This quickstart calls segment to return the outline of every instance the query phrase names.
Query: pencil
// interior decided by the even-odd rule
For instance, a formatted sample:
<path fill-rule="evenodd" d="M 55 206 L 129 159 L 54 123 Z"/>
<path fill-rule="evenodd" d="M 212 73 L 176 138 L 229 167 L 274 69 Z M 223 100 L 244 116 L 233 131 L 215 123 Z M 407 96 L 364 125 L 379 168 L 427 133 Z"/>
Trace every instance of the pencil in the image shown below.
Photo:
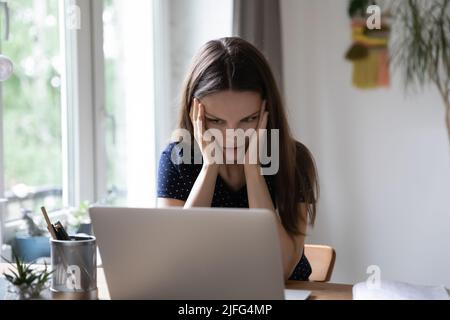
<path fill-rule="evenodd" d="M 47 228 L 51 235 L 54 240 L 57 240 L 57 238 L 54 227 L 53 226 L 51 223 L 47 213 L 45 207 L 41 207 L 41 210 L 43 214 L 45 220 L 47 224 Z"/>

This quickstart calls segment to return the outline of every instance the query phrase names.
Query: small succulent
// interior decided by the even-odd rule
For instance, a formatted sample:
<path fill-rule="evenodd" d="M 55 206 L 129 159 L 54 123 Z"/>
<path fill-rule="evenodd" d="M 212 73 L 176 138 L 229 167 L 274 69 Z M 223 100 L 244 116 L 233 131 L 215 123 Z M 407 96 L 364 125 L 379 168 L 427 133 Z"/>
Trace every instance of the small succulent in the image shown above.
<path fill-rule="evenodd" d="M 4 272 L 3 275 L 10 284 L 13 285 L 15 290 L 19 295 L 21 299 L 36 299 L 40 297 L 44 289 L 46 289 L 47 283 L 53 271 L 48 271 L 47 264 L 45 264 L 43 270 L 37 270 L 34 268 L 34 264 L 28 264 L 19 258 L 16 253 L 13 252 L 15 263 L 8 260 L 7 258 L 2 258 L 9 263 L 13 268 L 9 269 L 9 272 Z"/>

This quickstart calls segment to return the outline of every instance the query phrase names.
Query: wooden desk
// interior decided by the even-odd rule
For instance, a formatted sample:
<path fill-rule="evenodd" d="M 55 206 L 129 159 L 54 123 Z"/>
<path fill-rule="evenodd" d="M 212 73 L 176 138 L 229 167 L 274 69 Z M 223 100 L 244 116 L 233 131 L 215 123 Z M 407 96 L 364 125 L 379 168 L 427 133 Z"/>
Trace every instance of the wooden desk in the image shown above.
<path fill-rule="evenodd" d="M 352 285 L 313 282 L 293 281 L 288 281 L 285 288 L 289 289 L 310 290 L 312 293 L 309 299 L 314 300 L 352 300 Z M 103 269 L 104 268 L 97 268 L 97 283 L 99 299 L 104 300 L 109 300 L 110 298 Z M 1 262 L 0 267 L 0 274 L 9 269 L 9 265 Z"/>
<path fill-rule="evenodd" d="M 325 283 L 318 282 L 296 281 L 288 281 L 286 285 L 286 289 L 291 289 L 310 290 L 312 293 L 308 300 L 352 300 L 352 285 L 345 284 Z"/>
<path fill-rule="evenodd" d="M 314 282 L 296 281 L 289 281 L 286 285 L 286 289 L 310 290 L 312 292 L 309 300 L 352 300 L 352 285 L 343 284 L 325 283 Z M 109 293 L 107 287 L 105 276 L 102 268 L 99 268 L 97 272 L 97 282 L 99 293 L 99 299 L 110 299 Z"/>
<path fill-rule="evenodd" d="M 352 300 L 352 285 L 341 284 L 327 283 L 312 282 L 298 281 L 289 281 L 286 285 L 286 289 L 310 290 L 312 292 L 309 300 Z M 100 299 L 110 299 L 109 293 L 107 287 L 103 269 L 98 269 L 97 277 L 97 281 Z"/>

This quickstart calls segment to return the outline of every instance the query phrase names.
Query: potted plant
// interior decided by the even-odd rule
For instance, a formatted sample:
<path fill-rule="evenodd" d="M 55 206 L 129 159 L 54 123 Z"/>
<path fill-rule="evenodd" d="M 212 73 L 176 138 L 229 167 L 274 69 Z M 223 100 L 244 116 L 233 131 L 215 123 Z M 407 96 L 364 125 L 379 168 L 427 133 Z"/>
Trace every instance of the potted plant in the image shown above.
<path fill-rule="evenodd" d="M 90 201 L 84 201 L 80 203 L 79 208 L 73 208 L 69 209 L 69 213 L 67 221 L 69 226 L 69 233 L 82 233 L 90 235 L 92 234 L 92 228 L 88 212 L 90 204 Z"/>
<path fill-rule="evenodd" d="M 422 88 L 431 83 L 437 88 L 445 106 L 445 120 L 450 144 L 450 0 L 437 0 L 431 1 L 411 0 L 394 1 L 393 10 L 394 21 L 392 43 L 392 51 L 391 61 L 394 67 L 400 70 L 403 75 L 405 86 Z"/>
<path fill-rule="evenodd" d="M 3 274 L 5 278 L 9 283 L 8 292 L 8 298 L 16 300 L 43 299 L 47 299 L 46 290 L 48 290 L 48 281 L 53 271 L 48 271 L 46 263 L 41 271 L 33 264 L 28 264 L 14 252 L 13 252 L 15 263 L 4 258 L 3 259 L 9 263 L 13 267 Z"/>
<path fill-rule="evenodd" d="M 44 229 L 40 228 L 34 221 L 31 215 L 32 211 L 30 210 L 24 209 L 22 210 L 23 218 L 26 222 L 27 227 L 24 232 L 18 232 L 12 241 L 11 245 L 13 249 L 19 257 L 26 262 L 30 262 L 42 257 L 50 257 L 50 248 L 48 232 Z"/>

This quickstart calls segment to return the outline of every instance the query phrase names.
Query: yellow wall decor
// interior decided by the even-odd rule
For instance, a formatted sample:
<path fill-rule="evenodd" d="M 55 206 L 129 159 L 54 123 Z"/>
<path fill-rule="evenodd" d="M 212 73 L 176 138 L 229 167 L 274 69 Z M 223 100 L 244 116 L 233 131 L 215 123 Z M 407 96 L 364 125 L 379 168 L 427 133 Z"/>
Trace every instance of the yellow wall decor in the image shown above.
<path fill-rule="evenodd" d="M 353 43 L 345 55 L 346 59 L 353 63 L 353 71 L 352 82 L 355 87 L 363 89 L 369 89 L 381 87 L 387 87 L 390 85 L 389 66 L 389 58 L 388 45 L 390 32 L 390 28 L 384 20 L 381 25 L 381 29 L 375 29 L 371 30 L 366 27 L 366 19 L 361 17 L 354 17 L 351 22 L 352 38 Z"/>

